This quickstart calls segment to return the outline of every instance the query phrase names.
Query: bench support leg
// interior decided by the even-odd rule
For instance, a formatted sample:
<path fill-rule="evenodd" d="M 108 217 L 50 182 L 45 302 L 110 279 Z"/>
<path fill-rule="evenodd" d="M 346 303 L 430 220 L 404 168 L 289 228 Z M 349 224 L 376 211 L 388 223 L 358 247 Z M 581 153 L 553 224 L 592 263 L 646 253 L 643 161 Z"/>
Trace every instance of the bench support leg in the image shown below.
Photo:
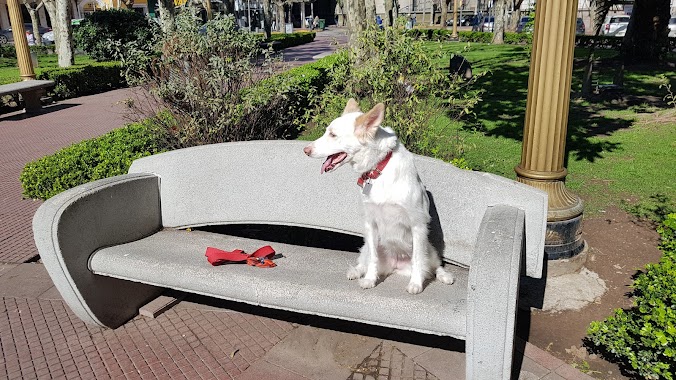
<path fill-rule="evenodd" d="M 43 88 L 38 90 L 34 90 L 22 93 L 22 95 L 25 105 L 25 109 L 26 113 L 35 113 L 39 112 L 42 108 L 41 97 L 44 93 Z"/>

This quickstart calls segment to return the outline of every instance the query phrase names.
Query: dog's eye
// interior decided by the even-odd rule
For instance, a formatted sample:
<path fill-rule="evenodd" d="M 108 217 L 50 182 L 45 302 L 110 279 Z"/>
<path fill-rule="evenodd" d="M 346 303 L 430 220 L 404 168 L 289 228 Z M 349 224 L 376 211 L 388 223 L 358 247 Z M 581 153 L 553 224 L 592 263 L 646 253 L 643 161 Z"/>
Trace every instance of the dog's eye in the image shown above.
<path fill-rule="evenodd" d="M 331 132 L 329 132 L 329 136 L 332 138 L 336 138 L 337 136 L 335 133 Z"/>

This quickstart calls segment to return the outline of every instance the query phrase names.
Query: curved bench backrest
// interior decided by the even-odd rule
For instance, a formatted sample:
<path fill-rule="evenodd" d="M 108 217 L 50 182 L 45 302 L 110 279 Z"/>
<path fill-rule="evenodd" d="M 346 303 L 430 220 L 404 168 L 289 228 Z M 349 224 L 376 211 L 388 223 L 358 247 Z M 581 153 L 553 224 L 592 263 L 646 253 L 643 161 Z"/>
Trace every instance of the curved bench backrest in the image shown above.
<path fill-rule="evenodd" d="M 195 226 L 250 223 L 290 225 L 323 229 L 361 236 L 363 229 L 363 210 L 359 188 L 356 183 L 357 174 L 347 166 L 329 174 L 320 174 L 321 161 L 305 157 L 302 148 L 308 143 L 300 141 L 254 141 L 208 145 L 178 150 L 135 160 L 130 169 L 129 173 L 152 173 L 159 176 L 162 208 L 162 222 L 165 227 L 178 228 Z M 463 266 L 469 266 L 480 223 L 488 205 L 505 204 L 525 209 L 526 214 L 526 273 L 532 277 L 541 277 L 547 209 L 546 193 L 520 183 L 491 174 L 461 170 L 439 160 L 416 156 L 416 167 L 431 197 L 431 239 L 436 248 L 443 251 L 445 259 Z"/>

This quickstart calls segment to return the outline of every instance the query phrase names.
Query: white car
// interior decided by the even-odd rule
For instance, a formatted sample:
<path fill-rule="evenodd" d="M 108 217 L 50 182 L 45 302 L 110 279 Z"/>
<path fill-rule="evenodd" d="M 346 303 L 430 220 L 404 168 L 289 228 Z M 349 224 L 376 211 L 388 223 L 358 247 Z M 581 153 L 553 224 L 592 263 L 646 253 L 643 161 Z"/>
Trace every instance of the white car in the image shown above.
<path fill-rule="evenodd" d="M 42 35 L 41 37 L 42 37 L 43 44 L 47 45 L 54 44 L 54 35 L 53 31 L 50 30 Z"/>
<path fill-rule="evenodd" d="M 625 16 L 607 16 L 605 20 L 601 31 L 603 35 L 615 36 L 622 37 L 625 35 L 626 31 L 630 18 L 630 16 Z"/>
<path fill-rule="evenodd" d="M 676 18 L 670 18 L 668 26 L 669 30 L 668 38 L 669 37 L 676 37 Z"/>

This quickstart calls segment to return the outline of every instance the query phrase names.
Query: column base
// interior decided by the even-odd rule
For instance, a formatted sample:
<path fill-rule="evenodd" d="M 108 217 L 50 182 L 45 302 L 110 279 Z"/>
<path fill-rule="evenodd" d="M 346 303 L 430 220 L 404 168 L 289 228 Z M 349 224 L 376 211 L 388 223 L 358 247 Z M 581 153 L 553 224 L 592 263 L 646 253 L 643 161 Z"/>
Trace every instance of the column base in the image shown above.
<path fill-rule="evenodd" d="M 577 255 L 585 249 L 585 242 L 582 238 L 582 214 L 571 219 L 558 221 L 548 221 L 547 224 L 545 242 L 545 253 L 548 260 L 567 259 Z"/>

